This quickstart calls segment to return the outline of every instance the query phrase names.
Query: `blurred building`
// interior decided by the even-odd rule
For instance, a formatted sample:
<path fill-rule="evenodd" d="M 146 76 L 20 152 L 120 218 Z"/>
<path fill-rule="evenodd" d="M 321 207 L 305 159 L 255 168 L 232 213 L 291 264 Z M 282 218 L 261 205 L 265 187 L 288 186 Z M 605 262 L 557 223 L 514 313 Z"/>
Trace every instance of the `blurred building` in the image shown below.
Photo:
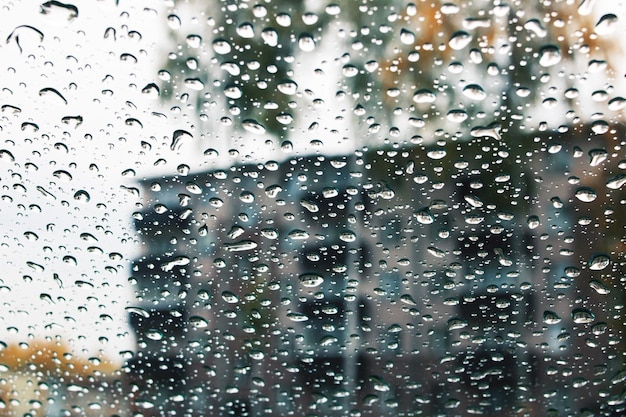
<path fill-rule="evenodd" d="M 146 179 L 141 182 L 141 207 L 135 214 L 135 225 L 144 253 L 134 261 L 132 278 L 138 303 L 128 309 L 138 342 L 137 354 L 126 366 L 136 412 L 142 415 L 438 415 L 548 415 L 556 410 L 576 411 L 581 402 L 572 380 L 588 380 L 587 369 L 562 365 L 584 341 L 570 333 L 574 318 L 565 302 L 576 297 L 572 279 L 578 267 L 567 258 L 570 241 L 562 237 L 574 215 L 564 202 L 572 190 L 562 178 L 565 169 L 555 155 L 552 167 L 535 174 L 538 165 L 514 166 L 495 150 L 490 151 L 469 149 L 436 147 L 394 147 L 339 157 L 311 156 L 286 161 L 234 166 L 223 170 Z M 555 374 L 568 376 L 560 386 L 550 384 Z M 545 181 L 566 184 L 560 189 L 542 187 Z M 555 257 L 555 242 L 564 245 Z M 440 158 L 432 152 L 446 152 L 446 158 Z"/>

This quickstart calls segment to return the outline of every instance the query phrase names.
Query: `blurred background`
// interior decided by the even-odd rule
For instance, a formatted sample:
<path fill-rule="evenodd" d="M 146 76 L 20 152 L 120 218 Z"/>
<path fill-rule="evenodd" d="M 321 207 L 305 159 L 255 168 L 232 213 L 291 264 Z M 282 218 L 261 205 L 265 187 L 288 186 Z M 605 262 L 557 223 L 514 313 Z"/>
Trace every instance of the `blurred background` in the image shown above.
<path fill-rule="evenodd" d="M 624 414 L 624 271 L 626 167 L 624 117 L 623 2 L 581 1 L 510 2 L 490 1 L 184 1 L 102 1 L 87 4 L 15 2 L 2 6 L 3 21 L 0 161 L 3 273 L 0 277 L 0 414 L 10 416 L 60 415 L 181 416 L 234 415 L 359 416 L 364 415 L 423 416 L 618 416 Z"/>

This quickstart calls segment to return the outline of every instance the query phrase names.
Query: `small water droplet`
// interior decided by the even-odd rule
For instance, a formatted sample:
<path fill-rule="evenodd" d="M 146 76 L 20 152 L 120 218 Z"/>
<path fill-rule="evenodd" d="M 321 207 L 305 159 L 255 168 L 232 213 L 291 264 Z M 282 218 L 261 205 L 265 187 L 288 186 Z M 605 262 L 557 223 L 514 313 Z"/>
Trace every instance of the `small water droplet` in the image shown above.
<path fill-rule="evenodd" d="M 590 259 L 589 264 L 589 268 L 592 270 L 601 270 L 606 268 L 610 263 L 610 258 L 606 255 L 595 255 Z"/>
<path fill-rule="evenodd" d="M 589 310 L 585 308 L 577 308 L 572 311 L 571 316 L 574 322 L 578 324 L 587 324 L 593 322 L 595 318 L 594 314 Z"/>
<path fill-rule="evenodd" d="M 618 22 L 618 18 L 615 14 L 609 13 L 602 16 L 598 21 L 595 26 L 595 33 L 602 36 L 607 35 L 613 32 L 617 28 Z"/>
<path fill-rule="evenodd" d="M 306 273 L 308 274 L 303 274 L 299 276 L 299 279 L 301 283 L 304 287 L 308 287 L 311 288 L 316 287 L 320 285 L 324 282 L 324 278 L 321 275 L 313 273 Z"/>
<path fill-rule="evenodd" d="M 553 66 L 557 64 L 561 61 L 561 55 L 560 51 L 558 47 L 554 45 L 548 45 L 541 48 L 540 53 L 540 57 L 539 64 L 544 67 L 548 67 Z"/>
<path fill-rule="evenodd" d="M 560 322 L 562 320 L 555 312 L 551 311 L 544 311 L 543 315 L 543 319 L 544 323 L 549 324 L 556 324 Z"/>
<path fill-rule="evenodd" d="M 448 43 L 449 47 L 455 50 L 460 50 L 466 47 L 472 40 L 472 36 L 468 32 L 462 31 L 456 31 L 451 37 Z"/>

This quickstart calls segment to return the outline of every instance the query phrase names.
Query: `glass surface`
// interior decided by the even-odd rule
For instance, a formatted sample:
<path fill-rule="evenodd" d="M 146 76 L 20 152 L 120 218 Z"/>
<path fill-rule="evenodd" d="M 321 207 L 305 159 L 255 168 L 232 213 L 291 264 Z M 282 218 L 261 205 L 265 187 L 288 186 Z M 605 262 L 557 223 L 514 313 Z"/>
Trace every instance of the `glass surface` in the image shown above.
<path fill-rule="evenodd" d="M 13 416 L 543 416 L 621 416 L 626 414 L 624 308 L 626 277 L 626 152 L 623 39 L 626 8 L 623 1 L 438 1 L 363 0 L 153 1 L 104 0 L 74 3 L 13 1 L 1 5 L 0 84 L 0 255 L 3 265 L 0 277 L 0 415 Z"/>

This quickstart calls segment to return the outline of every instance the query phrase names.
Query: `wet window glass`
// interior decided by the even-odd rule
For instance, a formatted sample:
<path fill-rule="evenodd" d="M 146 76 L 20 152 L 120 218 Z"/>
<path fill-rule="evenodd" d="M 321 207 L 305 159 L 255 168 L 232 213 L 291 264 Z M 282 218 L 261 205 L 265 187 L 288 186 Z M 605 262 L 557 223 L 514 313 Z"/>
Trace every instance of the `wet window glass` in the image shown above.
<path fill-rule="evenodd" d="M 619 1 L 381 0 L 227 0 L 149 1 L 103 0 L 88 2 L 7 2 L 1 6 L 0 51 L 0 262 L 0 415 L 5 416 L 495 416 L 623 416 L 626 412 L 624 307 L 626 279 L 626 154 L 624 25 L 626 6 Z"/>

